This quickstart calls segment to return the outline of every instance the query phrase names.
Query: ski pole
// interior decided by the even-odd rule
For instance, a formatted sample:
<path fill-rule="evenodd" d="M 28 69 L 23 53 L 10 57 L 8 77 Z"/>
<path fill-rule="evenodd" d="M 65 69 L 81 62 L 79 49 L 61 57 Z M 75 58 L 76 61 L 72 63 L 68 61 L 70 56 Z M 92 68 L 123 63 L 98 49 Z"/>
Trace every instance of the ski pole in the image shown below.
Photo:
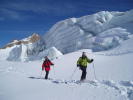
<path fill-rule="evenodd" d="M 95 72 L 94 61 L 92 62 L 93 66 L 94 76 L 95 80 L 97 80 L 96 73 Z M 93 58 L 94 60 L 94 56 L 93 54 Z M 88 51 L 87 53 L 89 54 Z"/>
<path fill-rule="evenodd" d="M 40 78 L 41 78 L 43 70 L 42 72 L 41 70 Z"/>
<path fill-rule="evenodd" d="M 95 80 L 97 79 L 95 71 L 94 62 L 92 63 L 93 65 L 94 74 Z"/>
<path fill-rule="evenodd" d="M 55 77 L 55 73 L 54 64 L 53 66 L 53 71 Z"/>
<path fill-rule="evenodd" d="M 73 72 L 71 76 L 70 75 L 70 80 L 72 80 L 72 78 L 77 69 L 77 67 L 76 67 Z"/>

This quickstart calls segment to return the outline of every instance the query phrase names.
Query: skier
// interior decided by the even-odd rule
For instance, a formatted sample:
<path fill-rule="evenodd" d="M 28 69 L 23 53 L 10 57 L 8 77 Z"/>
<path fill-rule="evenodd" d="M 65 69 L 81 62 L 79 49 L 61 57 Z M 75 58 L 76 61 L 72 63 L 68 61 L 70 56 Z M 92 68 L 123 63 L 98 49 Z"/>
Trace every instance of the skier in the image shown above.
<path fill-rule="evenodd" d="M 87 74 L 86 70 L 87 66 L 87 63 L 92 63 L 93 61 L 93 59 L 90 59 L 87 57 L 85 52 L 83 52 L 82 55 L 83 56 L 79 58 L 77 62 L 77 67 L 79 67 L 82 72 L 81 79 L 80 80 L 82 81 L 86 79 L 86 74 Z"/>
<path fill-rule="evenodd" d="M 46 56 L 44 61 L 42 65 L 42 70 L 43 72 L 45 68 L 46 76 L 45 74 L 45 79 L 48 79 L 48 75 L 50 70 L 50 66 L 53 65 L 54 65 L 48 58 L 47 56 Z"/>

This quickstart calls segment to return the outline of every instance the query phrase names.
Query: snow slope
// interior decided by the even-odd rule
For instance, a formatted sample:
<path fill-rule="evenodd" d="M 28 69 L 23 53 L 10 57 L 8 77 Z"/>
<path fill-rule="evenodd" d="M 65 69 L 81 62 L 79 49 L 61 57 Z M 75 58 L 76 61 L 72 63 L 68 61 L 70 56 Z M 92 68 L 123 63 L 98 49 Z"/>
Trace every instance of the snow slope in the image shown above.
<path fill-rule="evenodd" d="M 72 18 L 61 21 L 57 23 L 44 35 L 44 39 L 46 43 L 46 47 L 48 48 L 52 46 L 56 47 L 59 50 L 64 53 L 66 53 L 74 51 L 81 49 L 91 49 L 94 51 L 100 51 L 107 50 L 111 48 L 117 47 L 120 43 L 121 42 L 130 38 L 130 37 L 133 33 L 133 28 L 132 30 L 133 24 L 133 10 L 129 10 L 131 11 L 123 12 L 113 12 L 103 11 L 96 13 L 92 15 L 89 15 L 78 18 Z"/>
<path fill-rule="evenodd" d="M 49 80 L 43 80 L 45 72 L 44 71 L 42 75 L 40 78 L 41 72 L 41 67 L 42 61 L 20 62 L 16 62 L 0 61 L 0 100 L 55 100 L 133 100 L 133 62 L 132 63 L 133 54 L 132 52 L 128 52 L 124 54 L 114 55 L 115 52 L 123 50 L 123 47 L 126 47 L 133 51 L 133 48 L 130 48 L 131 44 L 132 39 L 121 43 L 121 46 L 117 49 L 110 50 L 109 52 L 104 52 L 92 53 L 91 50 L 87 49 L 81 50 L 64 55 L 60 56 L 59 58 L 55 59 L 52 61 L 55 65 L 50 72 L 50 73 L 49 77 L 53 79 Z M 89 64 L 88 66 L 87 73 L 87 80 L 83 83 L 79 83 L 78 81 L 80 78 L 81 72 L 76 66 L 76 62 L 79 57 L 80 57 L 83 51 L 87 52 L 87 56 L 94 59 L 94 66 L 96 74 L 96 79 L 95 81 L 94 73 L 93 64 Z M 72 73 L 74 72 L 75 70 L 75 72 L 72 77 Z M 107 53 L 111 55 L 106 55 Z"/>

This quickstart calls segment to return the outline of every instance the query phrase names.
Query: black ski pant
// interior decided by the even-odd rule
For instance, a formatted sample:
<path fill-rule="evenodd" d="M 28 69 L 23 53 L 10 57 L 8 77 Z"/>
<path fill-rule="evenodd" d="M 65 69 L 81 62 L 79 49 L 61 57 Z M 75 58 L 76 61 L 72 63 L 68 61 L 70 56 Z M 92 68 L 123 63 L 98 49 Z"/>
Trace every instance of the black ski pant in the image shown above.
<path fill-rule="evenodd" d="M 45 69 L 46 74 L 45 75 L 45 79 L 49 79 L 48 78 L 49 71 L 46 71 Z"/>
<path fill-rule="evenodd" d="M 81 72 L 82 70 L 81 80 L 87 79 L 86 78 L 86 73 L 87 75 L 86 68 L 88 67 L 80 66 Z"/>

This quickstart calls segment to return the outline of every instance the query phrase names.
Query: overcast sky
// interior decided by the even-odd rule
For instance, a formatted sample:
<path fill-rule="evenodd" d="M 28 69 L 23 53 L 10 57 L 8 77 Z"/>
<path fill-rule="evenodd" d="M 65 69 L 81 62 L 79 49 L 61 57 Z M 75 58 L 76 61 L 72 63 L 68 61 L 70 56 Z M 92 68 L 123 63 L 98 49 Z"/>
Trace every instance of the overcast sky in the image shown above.
<path fill-rule="evenodd" d="M 133 9 L 133 0 L 0 0 L 0 47 L 14 39 L 21 39 L 30 35 L 34 32 L 36 32 L 42 35 L 43 34 L 47 31 L 57 22 L 64 19 L 74 17 L 79 17 L 95 13 L 99 11 L 125 11 Z"/>

